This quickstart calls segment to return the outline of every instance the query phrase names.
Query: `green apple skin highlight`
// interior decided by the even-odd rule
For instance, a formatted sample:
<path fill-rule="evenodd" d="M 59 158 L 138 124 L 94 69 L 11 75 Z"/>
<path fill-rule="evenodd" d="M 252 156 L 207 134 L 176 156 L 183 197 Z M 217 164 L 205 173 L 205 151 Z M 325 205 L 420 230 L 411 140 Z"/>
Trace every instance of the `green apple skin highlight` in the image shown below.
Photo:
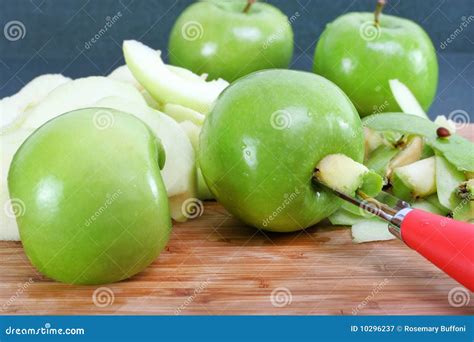
<path fill-rule="evenodd" d="M 221 94 L 204 124 L 200 137 L 199 161 L 205 180 L 213 194 L 226 209 L 246 223 L 255 227 L 271 231 L 282 232 L 296 231 L 310 226 L 333 213 L 342 204 L 335 196 L 327 192 L 317 190 L 310 184 L 314 169 L 322 158 L 329 154 L 342 153 L 358 162 L 362 162 L 364 153 L 363 131 L 359 115 L 348 98 L 336 85 L 320 76 L 305 72 L 285 70 L 268 70 L 253 73 L 235 82 Z"/>
<path fill-rule="evenodd" d="M 229 2 L 220 1 L 196 2 L 190 6 L 180 15 L 175 24 L 170 35 L 169 46 L 169 57 L 171 64 L 189 69 L 198 74 L 207 73 L 210 79 L 222 78 L 230 82 L 254 71 L 272 68 L 288 68 L 293 52 L 293 33 L 287 17 L 279 10 L 273 6 L 265 3 L 253 3 L 247 13 L 242 12 L 248 1 L 237 1 Z"/>
<path fill-rule="evenodd" d="M 368 115 L 375 112 L 398 112 L 400 109 L 391 93 L 388 81 L 392 79 L 397 79 L 408 86 L 426 112 L 429 108 L 435 96 L 438 79 L 438 65 L 435 50 L 429 37 L 421 27 L 412 21 L 388 15 L 381 15 L 379 31 L 374 25 L 374 13 L 349 13 L 338 18 L 327 25 L 318 42 L 315 52 L 313 68 L 314 72 L 335 82 L 350 98 L 361 116 Z"/>
<path fill-rule="evenodd" d="M 32 134 L 23 144 L 15 155 L 9 172 L 8 183 L 11 198 L 21 200 L 24 204 L 24 214 L 17 217 L 21 239 L 26 253 L 33 265 L 42 273 L 51 278 L 65 283 L 84 284 L 97 284 L 113 282 L 128 278 L 144 269 L 157 257 L 168 241 L 171 225 L 166 192 L 161 177 L 159 167 L 164 161 L 163 150 L 159 141 L 143 122 L 128 114 L 105 108 L 88 108 L 67 113 L 48 122 Z"/>

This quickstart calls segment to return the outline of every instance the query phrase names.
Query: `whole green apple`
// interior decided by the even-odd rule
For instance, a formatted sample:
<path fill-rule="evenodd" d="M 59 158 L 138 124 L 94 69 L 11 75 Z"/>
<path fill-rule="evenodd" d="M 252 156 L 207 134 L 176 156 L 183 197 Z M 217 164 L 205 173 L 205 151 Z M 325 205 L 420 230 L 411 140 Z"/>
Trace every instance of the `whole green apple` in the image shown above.
<path fill-rule="evenodd" d="M 186 9 L 178 18 L 171 32 L 169 42 L 169 57 L 171 64 L 186 68 L 198 74 L 207 73 L 211 79 L 222 78 L 230 82 L 254 71 L 272 68 L 287 68 L 291 60 L 293 51 L 293 34 L 290 22 L 298 17 L 300 13 L 295 13 L 290 20 L 279 10 L 273 6 L 265 3 L 255 3 L 244 1 L 235 0 L 233 1 L 206 1 L 193 4 Z"/>
<path fill-rule="evenodd" d="M 17 217 L 20 235 L 27 256 L 38 270 L 49 277 L 62 282 L 80 284 L 96 284 L 113 282 L 128 278 L 144 269 L 157 257 L 168 241 L 171 227 L 166 191 L 160 174 L 160 167 L 164 162 L 164 153 L 160 142 L 143 122 L 131 115 L 107 108 L 88 108 L 67 113 L 48 122 L 37 130 L 27 139 L 16 153 L 9 171 L 8 185 L 11 198 L 22 204 L 23 208 Z"/>
<path fill-rule="evenodd" d="M 199 162 L 204 178 L 212 193 L 227 210 L 248 224 L 266 230 L 284 232 L 299 230 L 312 225 L 333 213 L 341 204 L 334 195 L 312 186 L 311 181 L 315 167 L 321 159 L 330 154 L 342 153 L 360 163 L 364 157 L 364 143 L 362 125 L 356 110 L 348 98 L 336 85 L 320 76 L 305 72 L 285 70 L 268 70 L 253 73 L 233 83 L 221 94 L 203 126 L 200 137 Z"/>
<path fill-rule="evenodd" d="M 351 99 L 361 116 L 368 115 L 375 112 L 394 112 L 401 111 L 391 92 L 388 80 L 397 79 L 407 85 L 425 110 L 431 105 L 436 92 L 438 76 L 438 66 L 435 50 L 429 37 L 421 27 L 412 21 L 394 16 L 386 15 L 380 17 L 379 25 L 375 24 L 373 13 L 349 13 L 339 17 L 328 25 L 320 37 L 315 51 L 313 71 L 318 74 L 327 78 L 337 84 Z"/>

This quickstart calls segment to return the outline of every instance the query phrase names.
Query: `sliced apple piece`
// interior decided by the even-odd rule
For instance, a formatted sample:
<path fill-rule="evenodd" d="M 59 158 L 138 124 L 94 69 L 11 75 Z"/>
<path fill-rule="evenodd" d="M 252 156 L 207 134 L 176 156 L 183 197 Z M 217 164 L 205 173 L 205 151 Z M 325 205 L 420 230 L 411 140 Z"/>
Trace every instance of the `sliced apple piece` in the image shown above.
<path fill-rule="evenodd" d="M 45 74 L 35 78 L 24 86 L 19 92 L 12 96 L 5 98 L 0 101 L 0 107 L 1 131 L 6 131 L 11 126 L 19 126 L 21 123 L 23 113 L 32 107 L 37 105 L 41 101 L 53 90 L 59 86 L 71 80 L 71 79 L 60 74 Z"/>
<path fill-rule="evenodd" d="M 155 134 L 161 141 L 165 150 L 166 158 L 165 165 L 162 171 L 163 180 L 169 197 L 184 193 L 192 193 L 195 186 L 195 153 L 187 135 L 175 121 L 166 115 L 147 106 L 142 103 L 136 103 L 115 97 L 111 97 L 100 100 L 94 106 L 99 107 L 110 108 L 123 111 L 134 115 L 146 123 Z"/>
<path fill-rule="evenodd" d="M 430 157 L 405 166 L 394 168 L 391 180 L 392 188 L 394 195 L 406 201 L 410 201 L 414 198 L 425 197 L 435 193 L 437 189 L 436 187 L 435 168 L 435 157 Z"/>
<path fill-rule="evenodd" d="M 178 122 L 189 121 L 195 124 L 201 127 L 204 121 L 205 117 L 204 115 L 196 111 L 186 107 L 180 105 L 174 104 L 165 104 L 163 108 L 163 112 L 171 117 Z"/>
<path fill-rule="evenodd" d="M 343 154 L 331 154 L 322 159 L 317 165 L 316 168 L 315 177 L 324 184 L 333 189 L 353 196 L 358 189 L 370 196 L 375 196 L 382 190 L 383 182 L 383 178 L 375 172 L 367 168 L 366 166 L 355 161 Z"/>
<path fill-rule="evenodd" d="M 364 127 L 364 132 L 365 152 L 366 158 L 368 157 L 370 153 L 376 149 L 384 143 L 384 139 L 381 133 L 371 130 L 370 128 Z"/>
<path fill-rule="evenodd" d="M 397 79 L 389 80 L 389 85 L 392 93 L 397 103 L 403 112 L 409 114 L 415 115 L 424 118 L 428 119 L 427 115 L 413 94 L 408 87 Z"/>
<path fill-rule="evenodd" d="M 104 97 L 117 96 L 138 103 L 147 104 L 138 90 L 131 85 L 104 77 L 99 77 L 93 76 L 74 80 L 60 86 L 55 89 L 37 106 L 34 109 L 24 122 L 25 127 L 33 128 L 37 128 L 49 120 L 69 111 L 89 107 Z"/>
<path fill-rule="evenodd" d="M 395 236 L 390 233 L 388 229 L 388 223 L 375 219 L 360 222 L 353 225 L 351 230 L 354 243 L 362 243 L 376 241 L 383 241 L 395 239 Z"/>
<path fill-rule="evenodd" d="M 399 149 L 395 148 L 391 146 L 381 145 L 372 152 L 367 160 L 365 164 L 368 168 L 373 170 L 382 176 L 386 176 L 389 163 L 399 152 Z"/>
<path fill-rule="evenodd" d="M 421 157 L 423 150 L 424 143 L 422 138 L 414 135 L 408 143 L 403 150 L 402 150 L 390 161 L 386 170 L 386 177 L 390 177 L 392 172 L 395 168 L 407 165 L 419 160 Z"/>
<path fill-rule="evenodd" d="M 179 104 L 192 109 L 201 113 L 208 113 L 211 107 L 218 96 L 228 85 L 228 82 L 221 79 L 207 82 L 202 78 L 196 75 L 191 76 L 191 72 L 187 70 L 176 71 L 176 67 L 171 68 L 166 66 L 161 59 L 161 53 L 156 51 L 137 41 L 132 40 L 128 40 L 123 43 L 124 54 L 127 65 L 134 76 L 158 102 Z"/>

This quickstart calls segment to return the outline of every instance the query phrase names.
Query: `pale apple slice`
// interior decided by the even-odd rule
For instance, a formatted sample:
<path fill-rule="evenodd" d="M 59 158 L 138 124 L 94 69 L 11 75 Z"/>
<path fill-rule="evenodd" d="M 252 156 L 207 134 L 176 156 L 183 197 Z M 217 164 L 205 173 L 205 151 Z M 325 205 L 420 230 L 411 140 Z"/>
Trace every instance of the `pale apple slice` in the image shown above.
<path fill-rule="evenodd" d="M 169 198 L 183 193 L 191 193 L 195 186 L 195 178 L 194 174 L 195 162 L 195 156 L 193 148 L 185 132 L 181 129 L 180 125 L 168 116 L 145 105 L 136 103 L 115 97 L 110 97 L 97 102 L 94 106 L 114 109 L 126 112 L 134 115 L 146 123 L 155 134 L 161 141 L 165 150 L 166 158 L 165 165 L 162 171 L 162 175 Z"/>
<path fill-rule="evenodd" d="M 19 241 L 19 236 L 18 227 L 16 221 L 14 214 L 13 216 L 14 211 L 21 212 L 27 210 L 21 200 L 22 199 L 9 199 L 9 195 L 7 181 L 8 171 L 14 155 L 21 145 L 34 130 L 30 129 L 25 129 L 20 127 L 10 133 L 0 134 L 1 158 L 0 191 L 0 217 L 1 221 L 0 230 L 0 240 L 12 240 Z"/>
<path fill-rule="evenodd" d="M 397 103 L 403 112 L 409 114 L 415 115 L 424 118 L 428 119 L 427 115 L 419 103 L 414 95 L 406 85 L 401 82 L 397 79 L 389 80 L 389 85 L 392 93 Z"/>
<path fill-rule="evenodd" d="M 171 117 L 178 122 L 189 121 L 199 126 L 203 124 L 205 117 L 204 115 L 194 110 L 180 105 L 168 103 L 163 106 L 163 112 Z"/>
<path fill-rule="evenodd" d="M 394 195 L 404 200 L 409 201 L 414 198 L 426 197 L 437 192 L 435 172 L 435 157 L 431 157 L 429 158 L 423 159 L 407 165 L 400 167 L 394 169 L 391 180 L 392 188 Z"/>
<path fill-rule="evenodd" d="M 113 70 L 107 77 L 114 80 L 122 82 L 131 84 L 132 85 L 140 91 L 144 89 L 142 85 L 137 81 L 129 69 L 127 65 L 122 65 Z"/>
<path fill-rule="evenodd" d="M 24 86 L 19 92 L 12 96 L 4 98 L 0 102 L 0 118 L 1 122 L 0 131 L 6 131 L 20 125 L 22 120 L 22 114 L 33 106 L 35 106 L 41 101 L 53 90 L 59 86 L 71 80 L 71 79 L 60 74 L 45 74 L 35 78 Z"/>
<path fill-rule="evenodd" d="M 131 85 L 104 77 L 95 77 L 90 77 L 73 80 L 58 87 L 48 94 L 44 100 L 34 108 L 34 109 L 25 119 L 23 126 L 30 128 L 38 128 L 46 122 L 64 113 L 74 110 L 89 107 L 101 99 L 106 97 L 115 96 L 146 105 L 146 103 L 139 91 Z"/>
<path fill-rule="evenodd" d="M 167 67 L 163 62 L 161 58 L 160 53 L 137 41 L 132 40 L 128 40 L 123 43 L 124 54 L 127 65 L 134 76 L 157 101 L 161 103 L 171 103 L 178 104 L 192 109 L 201 113 L 208 113 L 211 107 L 218 96 L 228 85 L 228 82 L 221 79 L 207 82 L 202 78 L 197 75 L 192 75 L 191 71 L 185 70 L 177 71 L 176 67 Z"/>
<path fill-rule="evenodd" d="M 351 231 L 354 244 L 355 243 L 362 243 L 376 241 L 383 241 L 395 239 L 395 236 L 390 233 L 388 229 L 388 224 L 377 219 L 373 219 L 360 222 L 353 225 Z"/>

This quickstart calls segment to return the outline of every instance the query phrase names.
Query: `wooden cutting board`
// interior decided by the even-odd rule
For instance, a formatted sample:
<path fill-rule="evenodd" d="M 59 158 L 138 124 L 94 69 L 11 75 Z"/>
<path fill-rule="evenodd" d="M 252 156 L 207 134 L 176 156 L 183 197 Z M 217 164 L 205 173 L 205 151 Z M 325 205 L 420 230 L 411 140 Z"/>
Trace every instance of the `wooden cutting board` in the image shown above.
<path fill-rule="evenodd" d="M 299 315 L 318 314 L 371 314 L 375 315 L 394 314 L 430 315 L 437 314 L 459 315 L 474 314 L 474 299 L 467 291 L 398 240 L 353 245 L 349 228 L 327 226 L 324 222 L 305 231 L 289 234 L 273 234 L 261 232 L 246 226 L 228 214 L 222 206 L 214 202 L 207 202 L 202 217 L 182 224 L 175 224 L 171 239 L 166 249 L 156 261 L 142 273 L 126 281 L 100 286 L 73 286 L 55 282 L 40 276 L 30 264 L 19 242 L 0 242 L 0 313 L 7 314 L 201 314 L 225 315 L 236 314 L 295 314 Z M 474 125 L 462 129 L 462 135 L 474 140 Z"/>

